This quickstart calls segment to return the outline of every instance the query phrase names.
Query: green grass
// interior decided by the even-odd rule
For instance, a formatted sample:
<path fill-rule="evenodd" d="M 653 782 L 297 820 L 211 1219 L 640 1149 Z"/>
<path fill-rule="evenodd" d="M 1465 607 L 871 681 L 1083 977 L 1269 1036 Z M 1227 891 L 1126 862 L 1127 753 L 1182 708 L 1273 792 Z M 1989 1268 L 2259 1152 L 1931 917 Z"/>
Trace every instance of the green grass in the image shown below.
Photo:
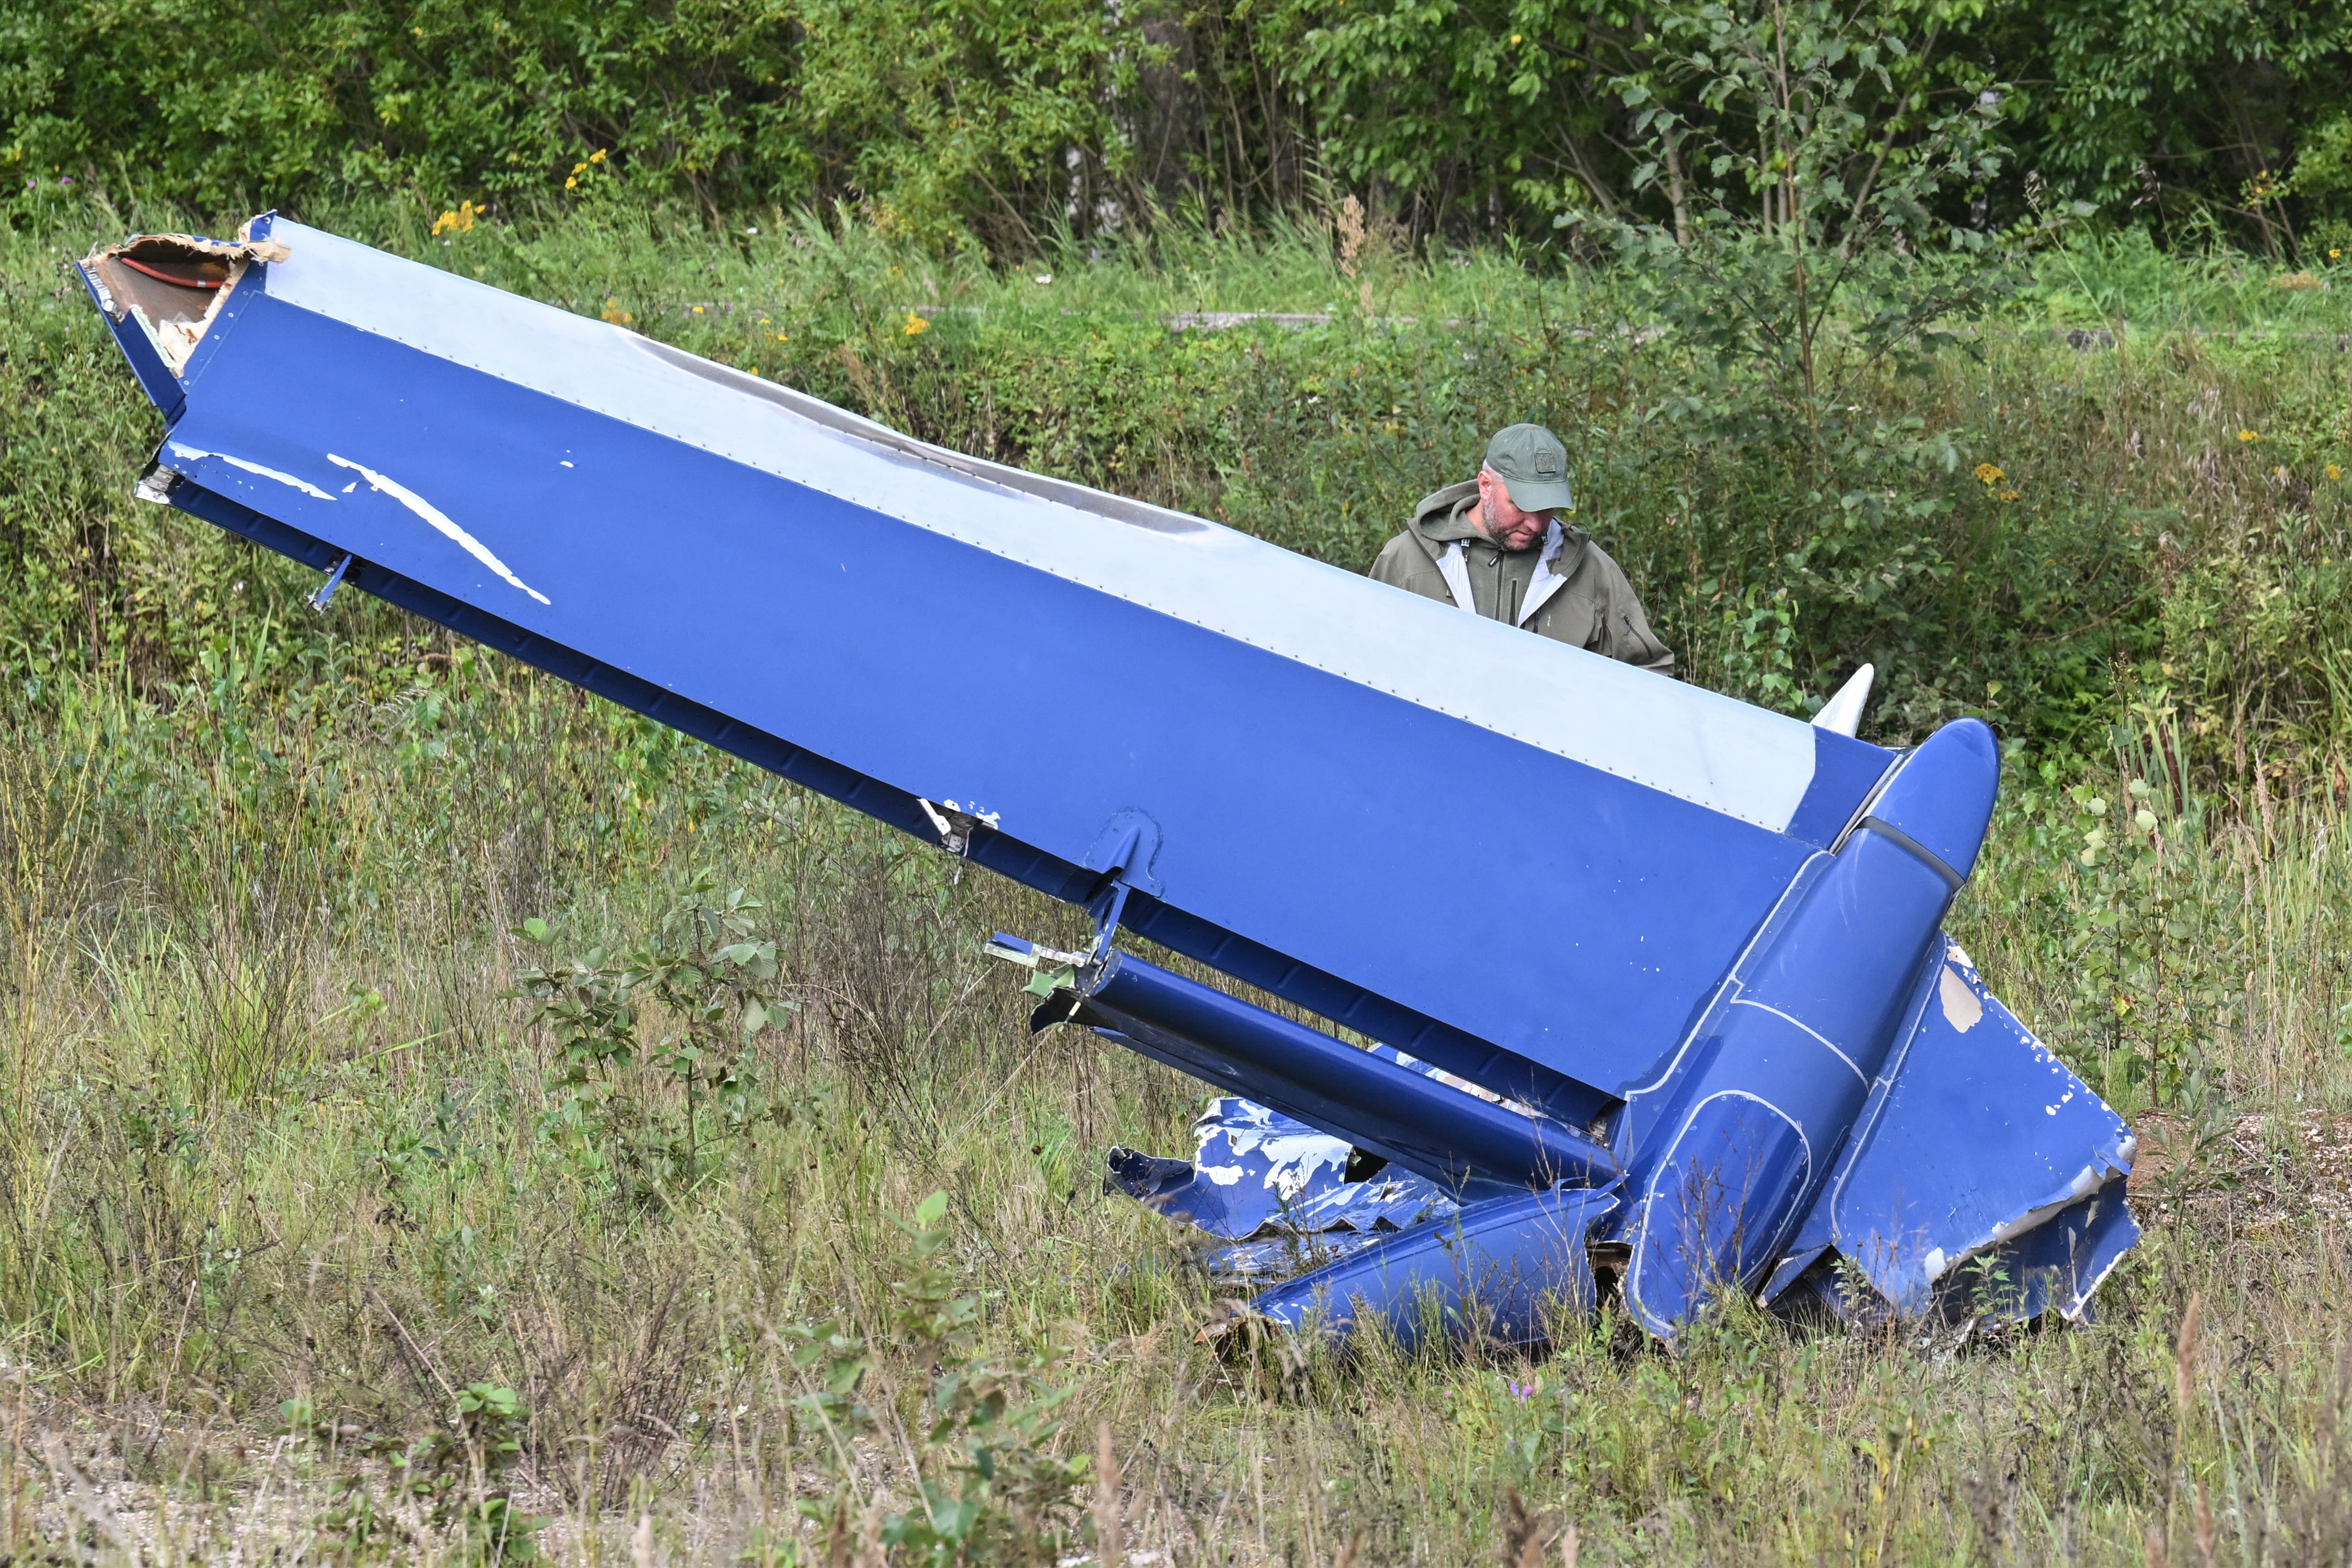
<path fill-rule="evenodd" d="M 2012 634 L 2075 647 L 2074 665 L 1976 652 L 1960 616 L 1881 734 L 1983 710 L 2021 742 L 1990 850 L 1954 927 L 1999 992 L 2165 1150 L 2136 1191 L 2148 1238 L 2103 1292 L 2099 1327 L 1970 1334 L 1797 1328 L 1731 1310 L 1670 1356 L 1609 1316 L 1535 1360 L 1219 1350 L 1195 1338 L 1222 1311 L 1172 1231 L 1099 1186 L 1108 1144 L 1179 1152 L 1202 1088 L 1066 1032 L 1028 1037 L 1022 997 L 977 952 L 992 928 L 1073 942 L 1080 918 L 352 595 L 313 620 L 304 574 L 125 497 L 154 426 L 55 264 L 83 235 L 12 236 L 1 258 L 10 589 L 0 752 L 0 1558 L 172 1562 L 346 1554 L 453 1563 L 478 1552 L 394 1495 L 380 1444 L 443 1430 L 469 1384 L 513 1389 L 526 1408 L 516 1487 L 553 1556 L 605 1563 L 824 1560 L 793 1506 L 850 1488 L 848 1559 L 872 1497 L 903 1510 L 921 1442 L 926 1350 L 893 1324 L 920 1279 L 907 1227 L 927 1194 L 949 1194 L 945 1293 L 977 1297 L 977 1345 L 1070 1390 L 1055 1452 L 1087 1458 L 1108 1426 L 1128 1548 L 1188 1563 L 1412 1563 L 1493 1562 L 1513 1551 L 1512 1495 L 1535 1511 L 1538 1560 L 1595 1563 L 2204 1563 L 2327 1561 L 2352 1537 L 2344 1113 L 2352 1110 L 2352 982 L 2336 912 L 2352 904 L 2336 690 L 2341 508 L 2313 473 L 2341 440 L 2341 361 L 2313 331 L 2341 296 L 2240 288 L 2212 325 L 2278 329 L 2260 344 L 2159 333 L 2119 354 L 2078 353 L 2028 319 L 1986 323 L 1982 360 L 1956 357 L 1885 394 L 2004 467 L 2021 496 L 2003 503 L 1962 472 L 1943 541 L 2120 574 L 2126 592 L 2047 595 Z M 971 445 L 1212 510 L 1286 542 L 1346 556 L 1462 457 L 1479 423 L 1543 387 L 1627 457 L 1588 445 L 1592 500 L 1701 675 L 1736 688 L 1763 668 L 1712 596 L 1770 567 L 1739 539 L 1769 511 L 1729 468 L 1682 453 L 1682 500 L 1640 496 L 1674 450 L 1595 377 L 1653 387 L 1670 372 L 1607 338 L 1607 287 L 1486 256 L 1337 272 L 1319 237 L 1170 239 L 1150 257 L 1056 261 L 1054 283 L 941 271 L 856 237 L 735 236 L 616 214 L 515 235 L 478 228 L 440 255 L 486 277 L 638 324 Z M 646 942 L 681 882 L 702 867 L 759 898 L 789 1009 L 756 1042 L 771 1118 L 688 1181 L 625 1194 L 542 1132 L 553 1040 L 513 991 L 548 952 L 512 934 L 541 917 L 558 953 Z M 829 1323 L 877 1339 L 871 1438 L 842 1444 L 812 1413 L 796 1328 Z M 1329 307 L 1333 327 L 1170 337 L 1169 310 Z M 2080 852 L 2137 777 L 2160 826 L 2085 866 Z M 677 1125 L 676 1086 L 634 1072 L 615 1092 L 644 1125 Z M 1827 634 L 1795 673 L 1820 691 L 1861 650 Z M 356 1546 L 350 1482 L 404 1529 Z M 2092 256 L 2130 299 L 2164 297 L 2164 274 Z M 1985 690 L 1992 668 L 2042 683 L 2032 708 Z M 984 306 L 908 336 L 914 304 Z M 1139 384 L 1182 407 L 1116 424 Z M 993 447 L 968 401 L 974 384 L 998 392 Z M 2112 612 L 2137 629 L 2124 647 L 2083 624 Z M 1463 376 L 1463 335 L 1497 368 Z"/>

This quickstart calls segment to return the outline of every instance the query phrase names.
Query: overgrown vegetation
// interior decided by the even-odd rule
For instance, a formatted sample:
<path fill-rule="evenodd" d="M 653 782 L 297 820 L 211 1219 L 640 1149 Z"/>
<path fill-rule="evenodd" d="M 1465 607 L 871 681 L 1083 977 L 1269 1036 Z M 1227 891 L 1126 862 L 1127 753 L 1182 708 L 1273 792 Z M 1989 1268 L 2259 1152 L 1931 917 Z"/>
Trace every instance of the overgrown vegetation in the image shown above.
<path fill-rule="evenodd" d="M 709 215 L 843 202 L 899 237 L 1028 256 L 1061 233 L 1115 236 L 1178 208 L 1244 223 L 1314 200 L 1324 177 L 1361 192 L 1415 237 L 1541 239 L 1566 213 L 1663 222 L 1672 185 L 1645 180 L 1639 111 L 1654 100 L 1733 142 L 1759 145 L 1762 126 L 1670 70 L 1675 33 L 1720 15 L 1736 29 L 1779 25 L 1804 8 L 1754 0 L 1622 7 L 1580 0 L 1305 0 L 1001 5 L 994 0 L 283 0 L 251 7 L 194 6 L 174 0 L 14 0 L 0 8 L 0 162 L 29 193 L 74 182 L 163 193 L 212 208 L 253 208 L 372 194 L 519 212 L 541 198 L 571 201 L 594 179 L 627 177 L 646 199 L 688 198 Z M 1994 232 L 2024 220 L 2043 198 L 2096 203 L 2107 220 L 2193 245 L 2223 234 L 2277 258 L 2321 258 L 2352 237 L 2352 11 L 2340 0 L 2197 0 L 2165 5 L 1909 0 L 1832 13 L 1902 40 L 1881 93 L 1865 99 L 1895 165 L 1930 142 L 1935 121 L 1982 105 L 2016 156 L 1948 197 L 1949 215 Z"/>
<path fill-rule="evenodd" d="M 1030 1038 L 1015 988 L 982 973 L 978 939 L 998 927 L 1074 943 L 1078 917 L 359 597 L 312 616 L 308 575 L 130 495 L 155 426 L 60 264 L 98 235 L 172 218 L 50 189 L 0 256 L 1 666 L 0 1322 L 0 1553 L 136 1559 L 817 1561 L 1522 1562 L 1575 1548 L 1593 1561 L 2325 1561 L 2352 1539 L 2344 1446 L 2352 979 L 2335 913 L 2347 900 L 2347 428 L 2338 296 L 2237 256 L 2175 261 L 2135 239 L 2080 238 L 1964 273 L 1878 245 L 1835 308 L 1806 302 L 1795 277 L 1868 202 L 1796 195 L 1770 223 L 1740 215 L 1736 181 L 1781 173 L 1733 153 L 1706 244 L 1590 272 L 1412 247 L 1358 202 L 1244 234 L 1174 222 L 1115 243 L 1055 243 L 1016 274 L 930 253 L 875 221 L 731 220 L 639 205 L 592 164 L 572 212 L 530 222 L 375 202 L 312 218 L 797 384 L 943 443 L 1198 510 L 1334 562 L 1361 566 L 1423 491 L 1466 473 L 1489 429 L 1536 416 L 1569 437 L 1585 522 L 1625 564 L 1694 679 L 1802 712 L 1866 658 L 1887 673 L 1870 726 L 1890 741 L 1979 711 L 2013 743 L 2005 809 L 1957 930 L 2000 992 L 2150 1140 L 2137 1190 L 2150 1233 L 2085 1332 L 1809 1333 L 1734 1309 L 1668 1357 L 1609 1315 L 1528 1363 L 1282 1349 L 1223 1360 L 1193 1337 L 1220 1310 L 1172 1231 L 1098 1189 L 1104 1147 L 1181 1148 L 1197 1087 L 1064 1032 Z M 1940 232 L 1896 176 L 1886 233 Z M 1853 62 L 1814 62 L 1833 106 Z"/>
<path fill-rule="evenodd" d="M 70 672 L 14 703 L 0 758 L 10 988 L 0 1028 L 0 1321 L 6 1324 L 0 1551 L 192 1561 L 280 1550 L 310 1560 L 478 1561 L 526 1542 L 561 1560 L 750 1562 L 986 1560 L 1079 1556 L 1102 1528 L 1180 1562 L 1328 1562 L 1361 1531 L 1360 1561 L 1481 1562 L 1505 1551 L 1515 1488 L 1546 1538 L 1573 1521 L 1587 1560 L 2143 1561 L 2141 1532 L 2168 1526 L 2183 1562 L 2210 1515 L 2217 1550 L 2284 1563 L 2324 1555 L 2342 1518 L 2345 1016 L 2352 987 L 2335 920 L 2352 881 L 2340 811 L 2325 787 L 2274 798 L 2267 824 L 2171 795 L 2152 747 L 2092 767 L 2073 792 L 2019 779 L 1958 932 L 2001 989 L 2159 1148 L 2139 1187 L 2150 1240 L 2106 1289 L 2099 1330 L 1929 1339 L 1801 1331 L 1735 1313 L 1667 1357 L 1609 1318 L 1531 1363 L 1398 1355 L 1226 1362 L 1192 1337 L 1221 1309 L 1156 1220 L 1098 1189 L 1104 1147 L 1181 1148 L 1197 1087 L 1066 1033 L 1029 1038 L 1013 984 L 976 984 L 978 938 L 997 926 L 1075 942 L 1074 917 L 570 692 L 430 636 L 311 675 L 298 703 L 258 650 L 283 637 L 257 609 L 237 625 L 247 660 L 143 695 L 117 677 Z M 750 1049 L 775 1118 L 682 1157 L 586 1166 L 564 1123 L 572 1050 L 519 992 L 575 955 L 674 951 L 677 919 L 741 885 L 759 902 L 775 1005 Z M 604 1079 L 612 1133 L 686 1126 L 688 1082 L 664 1065 Z M 692 1021 L 638 989 L 636 1038 L 681 1038 Z M 2178 1346 L 2189 1300 L 2201 1300 L 2203 1350 Z M 1102 1426 L 1120 1484 L 1098 1487 Z"/>

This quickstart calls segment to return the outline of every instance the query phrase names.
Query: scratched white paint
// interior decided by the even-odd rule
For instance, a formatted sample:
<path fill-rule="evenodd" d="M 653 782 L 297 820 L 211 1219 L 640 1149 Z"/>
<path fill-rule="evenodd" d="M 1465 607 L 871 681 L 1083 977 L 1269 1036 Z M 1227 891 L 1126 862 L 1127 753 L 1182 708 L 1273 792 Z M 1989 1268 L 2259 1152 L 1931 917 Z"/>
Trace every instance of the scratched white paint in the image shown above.
<path fill-rule="evenodd" d="M 331 501 L 335 497 L 305 480 L 278 469 L 231 455 L 195 448 L 176 441 L 168 443 L 169 449 L 174 456 L 192 461 L 212 458 L 295 489 L 316 499 Z"/>
<path fill-rule="evenodd" d="M 2037 1227 L 2070 1205 L 2090 1195 L 2105 1184 L 2112 1167 L 2086 1166 L 2080 1170 L 2066 1188 L 2045 1202 L 1994 1226 L 1990 1234 L 1990 1244 L 1997 1245 Z"/>
<path fill-rule="evenodd" d="M 1257 1152 L 1268 1162 L 1265 1184 L 1286 1202 L 1295 1198 L 1325 1168 L 1342 1174 L 1352 1148 L 1348 1142 L 1297 1124 L 1281 1128 L 1272 1125 L 1276 1113 L 1249 1101 L 1239 1101 L 1240 1119 L 1213 1111 L 1194 1125 L 1203 1149 L 1221 1133 L 1236 1160 Z M 1200 1173 L 1220 1185 L 1234 1185 L 1246 1171 L 1243 1165 L 1215 1166 L 1199 1165 Z"/>
<path fill-rule="evenodd" d="M 328 460 L 359 474 L 375 489 L 391 497 L 447 537 L 509 584 L 544 605 L 551 601 L 517 577 L 501 560 L 434 505 L 398 482 L 358 462 L 330 452 Z"/>

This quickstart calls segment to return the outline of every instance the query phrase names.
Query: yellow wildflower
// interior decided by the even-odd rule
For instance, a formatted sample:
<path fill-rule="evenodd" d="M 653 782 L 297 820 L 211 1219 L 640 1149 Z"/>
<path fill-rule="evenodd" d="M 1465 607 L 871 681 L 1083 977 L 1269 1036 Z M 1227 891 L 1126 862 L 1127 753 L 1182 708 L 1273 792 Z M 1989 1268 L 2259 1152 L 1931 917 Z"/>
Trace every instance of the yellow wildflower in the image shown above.
<path fill-rule="evenodd" d="M 1522 43 L 1522 35 L 1512 35 L 1510 41 L 1512 46 L 1517 47 Z"/>
<path fill-rule="evenodd" d="M 691 307 L 691 313 L 698 314 L 701 314 L 705 313 L 705 308 L 698 304 Z"/>
<path fill-rule="evenodd" d="M 930 324 L 928 320 L 917 313 L 910 311 L 907 315 L 904 330 L 905 334 L 910 337 L 918 336 L 929 330 Z"/>
<path fill-rule="evenodd" d="M 616 324 L 625 324 L 634 319 L 621 308 L 616 299 L 608 297 L 602 312 L 603 318 L 605 321 Z"/>
<path fill-rule="evenodd" d="M 2238 439 L 2242 443 L 2250 444 L 2259 441 L 2261 438 L 2258 433 L 2249 428 L 2242 428 L 2238 433 Z"/>
<path fill-rule="evenodd" d="M 564 183 L 564 189 L 569 190 L 576 189 L 578 183 L 576 177 L 567 177 Z"/>
<path fill-rule="evenodd" d="M 788 334 L 779 332 L 774 334 L 774 340 L 779 342 L 789 342 Z"/>
<path fill-rule="evenodd" d="M 1979 463 L 1974 471 L 1974 476 L 1982 483 L 1990 487 L 1997 484 L 2006 477 L 2003 469 L 1989 462 Z"/>
<path fill-rule="evenodd" d="M 2004 502 L 2014 501 L 2020 499 L 2021 493 L 2014 489 L 2008 489 L 2000 491 L 1998 499 Z"/>
<path fill-rule="evenodd" d="M 585 162 L 575 164 L 571 172 L 572 176 L 576 176 L 586 172 L 589 166 Z"/>
<path fill-rule="evenodd" d="M 608 155 L 606 150 L 600 149 L 592 154 L 588 162 L 593 164 L 600 164 L 604 163 Z"/>
<path fill-rule="evenodd" d="M 2342 479 L 2342 468 L 2338 464 L 2329 463 L 2325 467 L 2325 477 L 2331 481 L 2336 481 Z"/>

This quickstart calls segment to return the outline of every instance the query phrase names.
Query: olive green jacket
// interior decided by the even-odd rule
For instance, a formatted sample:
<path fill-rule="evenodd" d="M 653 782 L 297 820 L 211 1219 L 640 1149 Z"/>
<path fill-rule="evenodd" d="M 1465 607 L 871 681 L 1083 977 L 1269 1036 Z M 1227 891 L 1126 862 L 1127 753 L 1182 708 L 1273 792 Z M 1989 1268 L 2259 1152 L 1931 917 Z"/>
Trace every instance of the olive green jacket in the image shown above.
<path fill-rule="evenodd" d="M 1477 533 L 1467 519 L 1478 495 L 1475 479 L 1439 489 L 1421 501 L 1407 529 L 1386 545 L 1370 571 L 1372 579 L 1442 602 L 1460 604 L 1460 591 L 1466 588 L 1476 614 L 1662 674 L 1673 671 L 1674 657 L 1654 634 L 1622 569 L 1581 531 L 1555 521 L 1541 545 L 1525 552 L 1505 552 Z"/>

